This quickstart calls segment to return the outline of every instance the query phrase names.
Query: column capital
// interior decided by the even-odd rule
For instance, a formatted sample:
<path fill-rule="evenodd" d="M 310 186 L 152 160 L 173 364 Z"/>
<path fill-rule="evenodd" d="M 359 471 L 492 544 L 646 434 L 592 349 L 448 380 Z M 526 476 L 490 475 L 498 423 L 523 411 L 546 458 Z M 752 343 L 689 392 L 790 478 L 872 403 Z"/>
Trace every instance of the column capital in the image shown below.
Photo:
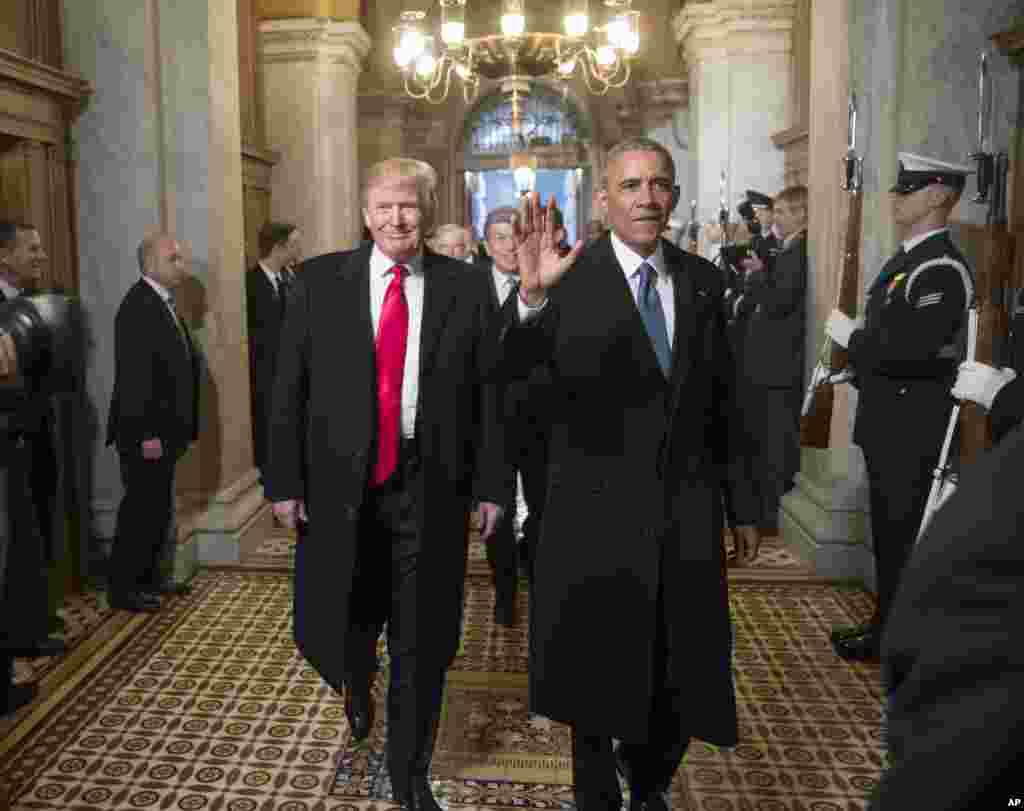
<path fill-rule="evenodd" d="M 791 48 L 791 32 L 797 9 L 797 0 L 712 0 L 711 2 L 687 3 L 673 20 L 676 41 L 683 49 L 687 63 L 739 53 L 751 54 L 788 53 Z"/>
<path fill-rule="evenodd" d="M 372 40 L 359 23 L 354 21 L 335 21 L 323 18 L 294 18 L 262 21 L 259 26 L 261 61 L 265 63 L 294 62 L 325 62 L 349 67 L 356 73 L 361 72 L 363 61 L 370 52 Z"/>

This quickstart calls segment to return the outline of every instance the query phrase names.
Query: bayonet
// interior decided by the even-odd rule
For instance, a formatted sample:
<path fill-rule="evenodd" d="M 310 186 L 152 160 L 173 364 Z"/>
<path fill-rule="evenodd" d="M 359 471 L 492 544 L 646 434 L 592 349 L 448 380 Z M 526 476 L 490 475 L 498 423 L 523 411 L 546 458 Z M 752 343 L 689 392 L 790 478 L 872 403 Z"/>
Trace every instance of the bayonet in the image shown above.
<path fill-rule="evenodd" d="M 848 102 L 848 146 L 846 155 L 844 159 L 844 181 L 842 185 L 843 189 L 852 192 L 858 192 L 862 185 L 862 176 L 863 160 L 859 158 L 856 151 L 857 131 L 857 111 L 856 94 L 851 91 Z"/>
<path fill-rule="evenodd" d="M 988 113 L 990 98 L 990 90 L 988 75 L 987 53 L 982 51 L 979 62 L 977 138 L 977 150 L 968 157 L 977 162 L 977 192 L 973 199 L 974 203 L 988 203 L 990 189 L 992 184 L 995 167 L 989 136 L 989 118 Z"/>

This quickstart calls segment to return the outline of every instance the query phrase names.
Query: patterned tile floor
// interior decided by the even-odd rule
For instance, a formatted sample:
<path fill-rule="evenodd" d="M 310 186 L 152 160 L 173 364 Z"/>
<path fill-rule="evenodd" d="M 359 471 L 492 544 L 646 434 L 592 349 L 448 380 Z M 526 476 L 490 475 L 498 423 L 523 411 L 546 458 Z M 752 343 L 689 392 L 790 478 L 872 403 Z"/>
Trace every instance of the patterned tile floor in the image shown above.
<path fill-rule="evenodd" d="M 393 808 L 382 764 L 383 706 L 366 749 L 352 750 L 341 702 L 297 654 L 290 637 L 290 575 L 267 571 L 209 571 L 197 577 L 193 594 L 171 599 L 162 613 L 150 616 L 105 615 L 98 607 L 95 627 L 75 650 L 47 695 L 0 729 L 0 780 L 8 785 L 15 810 L 155 808 L 281 811 Z M 733 582 L 732 603 L 736 627 L 735 667 L 743 743 L 730 753 L 695 743 L 672 789 L 675 810 L 850 811 L 861 808 L 883 765 L 881 702 L 877 667 L 841 663 L 828 648 L 827 628 L 866 617 L 871 600 L 861 592 L 822 583 Z M 526 703 L 526 597 L 521 595 L 521 626 L 509 630 L 492 625 L 493 593 L 486 577 L 469 577 L 463 648 L 449 676 L 445 712 L 434 763 L 435 789 L 448 807 L 489 808 L 570 808 L 567 729 L 528 714 Z M 387 662 L 385 654 L 374 695 L 382 702 Z"/>

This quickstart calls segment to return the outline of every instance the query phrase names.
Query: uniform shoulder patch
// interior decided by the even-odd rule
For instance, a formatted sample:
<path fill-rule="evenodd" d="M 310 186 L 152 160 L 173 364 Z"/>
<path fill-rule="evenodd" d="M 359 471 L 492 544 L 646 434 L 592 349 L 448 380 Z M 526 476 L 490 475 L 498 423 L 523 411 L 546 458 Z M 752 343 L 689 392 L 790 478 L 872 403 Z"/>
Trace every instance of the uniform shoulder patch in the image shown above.
<path fill-rule="evenodd" d="M 949 255 L 944 256 L 924 262 L 913 270 L 904 289 L 904 293 L 907 303 L 911 303 L 910 296 L 913 286 L 924 271 L 936 267 L 951 267 L 958 271 L 964 286 L 966 307 L 970 306 L 974 298 L 974 282 L 969 270 L 963 263 Z"/>

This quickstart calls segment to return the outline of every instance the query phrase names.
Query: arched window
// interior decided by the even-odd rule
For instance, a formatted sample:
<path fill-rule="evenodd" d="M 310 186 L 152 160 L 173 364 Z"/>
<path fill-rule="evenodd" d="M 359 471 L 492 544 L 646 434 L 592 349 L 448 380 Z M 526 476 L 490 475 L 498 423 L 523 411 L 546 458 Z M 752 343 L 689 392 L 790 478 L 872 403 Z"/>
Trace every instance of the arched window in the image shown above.
<path fill-rule="evenodd" d="M 507 95 L 497 94 L 484 98 L 467 121 L 468 136 L 466 140 L 471 154 L 488 155 L 508 153 L 523 147 L 558 145 L 587 139 L 588 134 L 583 131 L 584 123 L 571 98 L 542 86 L 534 84 L 529 95 L 519 97 L 519 130 L 522 140 L 517 137 L 514 125 L 512 100 Z"/>

